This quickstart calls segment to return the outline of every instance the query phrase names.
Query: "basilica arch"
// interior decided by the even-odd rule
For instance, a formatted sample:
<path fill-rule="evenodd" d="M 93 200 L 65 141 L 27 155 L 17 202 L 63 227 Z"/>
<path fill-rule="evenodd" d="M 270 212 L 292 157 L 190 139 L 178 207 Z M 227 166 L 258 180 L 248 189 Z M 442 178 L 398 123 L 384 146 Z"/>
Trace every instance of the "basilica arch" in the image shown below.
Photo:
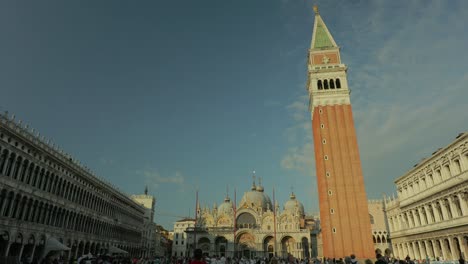
<path fill-rule="evenodd" d="M 274 241 L 275 241 L 273 236 L 269 235 L 270 236 L 266 236 L 263 241 L 263 251 L 264 251 L 266 256 L 270 258 L 273 257 L 274 253 L 274 249 L 275 245 Z"/>
<path fill-rule="evenodd" d="M 286 236 L 282 238 L 281 243 L 281 256 L 284 258 L 288 256 L 289 254 L 294 255 L 294 252 L 296 248 L 295 245 L 296 245 L 296 241 L 293 237 L 289 236 Z"/>
<path fill-rule="evenodd" d="M 211 242 L 209 238 L 205 237 L 203 237 L 199 239 L 197 244 L 198 248 L 200 248 L 203 252 L 203 254 L 210 254 L 210 246 Z"/>
<path fill-rule="evenodd" d="M 223 236 L 218 236 L 220 237 L 216 237 L 215 242 L 215 254 L 219 256 L 226 256 L 227 247 L 228 243 L 227 239 Z"/>
<path fill-rule="evenodd" d="M 248 232 L 244 232 L 244 233 L 239 234 L 236 240 L 238 256 L 241 256 L 246 258 L 250 258 L 254 256 L 254 252 L 256 252 L 256 248 L 255 237 L 254 235 Z"/>

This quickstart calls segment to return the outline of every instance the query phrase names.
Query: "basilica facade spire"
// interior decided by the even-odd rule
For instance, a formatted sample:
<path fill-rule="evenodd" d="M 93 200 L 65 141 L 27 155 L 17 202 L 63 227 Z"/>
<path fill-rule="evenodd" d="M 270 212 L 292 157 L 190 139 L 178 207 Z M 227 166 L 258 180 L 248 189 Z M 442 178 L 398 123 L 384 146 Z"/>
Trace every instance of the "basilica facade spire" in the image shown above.
<path fill-rule="evenodd" d="M 341 62 L 340 49 L 319 13 L 318 8 L 314 6 L 315 17 L 312 40 L 308 56 L 308 80 L 307 88 L 309 95 L 309 108 L 311 115 L 316 166 L 316 174 L 318 186 L 320 213 L 323 243 L 323 254 L 327 257 L 334 257 L 338 258 L 355 253 L 358 258 L 373 258 L 374 255 L 370 221 L 363 177 L 350 99 L 350 92 L 347 79 L 347 66 Z"/>

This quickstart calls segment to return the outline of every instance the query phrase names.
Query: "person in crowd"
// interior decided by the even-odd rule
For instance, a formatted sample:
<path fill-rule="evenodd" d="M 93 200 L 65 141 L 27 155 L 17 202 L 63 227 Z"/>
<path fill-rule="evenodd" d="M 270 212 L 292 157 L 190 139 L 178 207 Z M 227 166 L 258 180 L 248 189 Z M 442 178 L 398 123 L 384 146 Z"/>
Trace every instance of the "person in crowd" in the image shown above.
<path fill-rule="evenodd" d="M 376 250 L 376 257 L 377 261 L 376 259 L 375 264 L 387 264 L 387 262 L 386 262 L 384 257 L 381 253 L 381 250 Z"/>
<path fill-rule="evenodd" d="M 465 264 L 466 263 L 464 259 L 462 258 L 464 257 L 460 257 L 459 260 L 459 264 Z"/>
<path fill-rule="evenodd" d="M 201 249 L 196 249 L 194 253 L 194 257 L 190 262 L 190 264 L 206 264 L 206 262 L 207 261 L 203 260 L 203 253 Z"/>

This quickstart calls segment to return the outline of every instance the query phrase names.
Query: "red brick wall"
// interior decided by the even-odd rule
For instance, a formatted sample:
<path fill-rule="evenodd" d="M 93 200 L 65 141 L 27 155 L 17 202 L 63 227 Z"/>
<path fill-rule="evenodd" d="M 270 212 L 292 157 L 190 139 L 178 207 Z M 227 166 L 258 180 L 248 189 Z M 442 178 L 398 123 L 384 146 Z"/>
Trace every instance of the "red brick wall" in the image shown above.
<path fill-rule="evenodd" d="M 313 117 L 312 125 L 314 141 L 317 179 L 319 194 L 321 225 L 322 229 L 324 257 L 338 258 L 354 254 L 359 258 L 371 258 L 375 257 L 366 195 L 352 113 L 351 105 L 335 105 L 333 106 L 323 106 L 315 107 Z M 324 160 L 324 155 L 328 155 L 328 160 Z M 326 172 L 330 172 L 330 177 L 326 177 Z M 336 228 L 336 233 L 332 233 L 332 228 Z M 329 212 L 333 207 L 334 213 Z M 322 123 L 325 128 L 320 128 Z M 325 139 L 326 143 L 321 142 Z M 331 190 L 332 194 L 327 193 Z"/>

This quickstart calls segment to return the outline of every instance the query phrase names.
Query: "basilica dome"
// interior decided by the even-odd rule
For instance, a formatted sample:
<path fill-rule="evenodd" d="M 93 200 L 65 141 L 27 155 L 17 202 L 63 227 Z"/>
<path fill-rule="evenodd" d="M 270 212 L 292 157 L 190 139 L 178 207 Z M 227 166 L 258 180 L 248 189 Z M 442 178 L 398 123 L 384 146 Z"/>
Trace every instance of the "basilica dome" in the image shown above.
<path fill-rule="evenodd" d="M 219 205 L 218 210 L 218 214 L 229 214 L 233 212 L 233 205 L 229 197 L 226 197 L 223 203 Z"/>
<path fill-rule="evenodd" d="M 243 197 L 240 203 L 242 207 L 243 206 L 247 206 L 253 208 L 261 207 L 264 211 L 271 210 L 273 210 L 271 199 L 264 192 L 264 191 L 263 187 L 259 186 L 258 187 L 254 185 L 253 187 L 252 185 L 251 191 L 249 191 L 245 192 Z"/>
<path fill-rule="evenodd" d="M 296 207 L 300 215 L 304 215 L 304 208 L 303 204 L 298 201 L 294 193 L 291 193 L 290 198 L 284 205 L 284 210 L 289 212 L 292 213 L 296 213 Z"/>

